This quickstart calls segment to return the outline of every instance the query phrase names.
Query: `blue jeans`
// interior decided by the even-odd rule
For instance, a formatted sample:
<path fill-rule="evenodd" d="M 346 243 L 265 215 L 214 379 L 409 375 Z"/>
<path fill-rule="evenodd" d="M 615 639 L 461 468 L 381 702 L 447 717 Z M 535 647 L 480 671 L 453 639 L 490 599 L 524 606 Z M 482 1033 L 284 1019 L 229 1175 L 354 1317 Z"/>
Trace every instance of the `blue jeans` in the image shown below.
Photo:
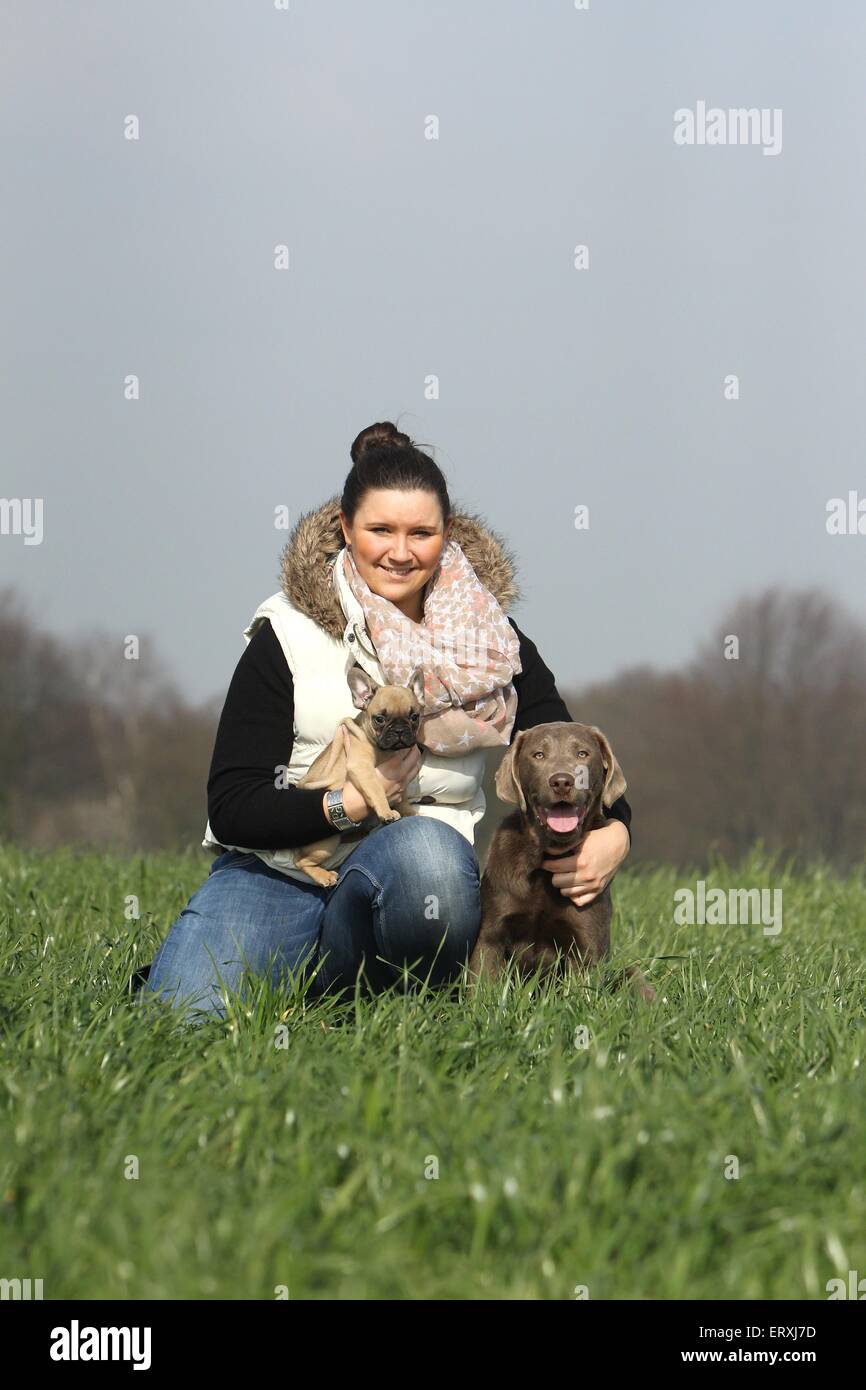
<path fill-rule="evenodd" d="M 193 895 L 156 953 L 145 988 L 178 1005 L 187 1003 L 203 1015 L 226 1014 L 219 979 L 236 990 L 245 966 L 276 983 L 285 974 L 313 975 L 306 997 L 354 989 L 359 972 L 364 996 L 381 992 L 402 979 L 404 966 L 433 987 L 452 981 L 471 953 L 480 927 L 480 871 L 473 847 L 455 828 L 431 817 L 417 815 L 381 825 L 364 837 L 338 868 L 339 880 L 331 889 L 294 879 L 268 867 L 256 855 L 229 850 L 214 860 L 204 883 Z"/>

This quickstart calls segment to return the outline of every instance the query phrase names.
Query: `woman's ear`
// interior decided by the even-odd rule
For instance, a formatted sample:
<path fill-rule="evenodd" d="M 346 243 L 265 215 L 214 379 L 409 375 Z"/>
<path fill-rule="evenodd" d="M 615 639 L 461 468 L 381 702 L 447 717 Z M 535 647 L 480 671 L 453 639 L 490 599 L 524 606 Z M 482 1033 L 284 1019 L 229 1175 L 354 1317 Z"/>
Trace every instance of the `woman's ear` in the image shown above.
<path fill-rule="evenodd" d="M 495 788 L 501 801 L 517 804 L 524 813 L 527 808 L 524 794 L 517 772 L 517 763 L 520 747 L 527 731 L 523 730 L 518 733 L 509 747 L 498 768 L 495 777 Z"/>
<path fill-rule="evenodd" d="M 609 741 L 603 732 L 596 726 L 587 726 L 595 736 L 600 746 L 606 774 L 602 795 L 602 805 L 608 809 L 626 790 L 627 784 L 619 764 L 614 754 Z"/>

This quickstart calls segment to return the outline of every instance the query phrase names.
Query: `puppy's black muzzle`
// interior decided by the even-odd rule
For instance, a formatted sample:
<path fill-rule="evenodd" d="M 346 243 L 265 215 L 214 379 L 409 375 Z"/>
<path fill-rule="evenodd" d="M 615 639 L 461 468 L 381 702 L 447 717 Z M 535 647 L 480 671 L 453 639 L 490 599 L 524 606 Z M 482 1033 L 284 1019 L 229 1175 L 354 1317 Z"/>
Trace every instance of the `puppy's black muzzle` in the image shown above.
<path fill-rule="evenodd" d="M 377 737 L 377 745 L 380 749 L 397 750 L 413 746 L 417 740 L 416 732 L 412 725 L 407 720 L 393 720 Z"/>

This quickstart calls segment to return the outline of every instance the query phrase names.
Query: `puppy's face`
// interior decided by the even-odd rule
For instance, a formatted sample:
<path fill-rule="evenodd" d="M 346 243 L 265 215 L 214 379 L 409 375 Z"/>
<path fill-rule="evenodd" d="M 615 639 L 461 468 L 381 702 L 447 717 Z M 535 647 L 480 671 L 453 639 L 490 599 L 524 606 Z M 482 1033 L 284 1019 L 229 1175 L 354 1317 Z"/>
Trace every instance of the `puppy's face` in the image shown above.
<path fill-rule="evenodd" d="M 497 771 L 495 785 L 501 800 L 516 803 L 546 847 L 561 853 L 576 845 L 582 837 L 599 806 L 607 808 L 626 790 L 626 781 L 605 735 L 596 727 L 577 723 L 557 722 L 537 726 L 517 734 Z"/>
<path fill-rule="evenodd" d="M 417 743 L 424 696 L 423 670 L 417 666 L 405 687 L 379 685 L 356 663 L 346 674 L 355 705 L 361 712 L 357 719 L 370 741 L 383 751 L 392 751 L 413 746 Z"/>

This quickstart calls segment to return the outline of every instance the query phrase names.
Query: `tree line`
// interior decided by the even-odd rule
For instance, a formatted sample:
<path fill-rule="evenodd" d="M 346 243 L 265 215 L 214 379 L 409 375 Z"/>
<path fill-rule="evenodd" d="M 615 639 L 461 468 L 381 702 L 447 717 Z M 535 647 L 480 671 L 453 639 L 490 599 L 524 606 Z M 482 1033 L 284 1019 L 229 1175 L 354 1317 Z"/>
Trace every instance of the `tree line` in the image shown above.
<path fill-rule="evenodd" d="M 604 729 L 625 772 L 634 819 L 632 862 L 647 861 L 706 866 L 715 855 L 736 859 L 759 838 L 770 849 L 805 858 L 822 857 L 843 868 L 863 862 L 866 839 L 866 628 L 833 598 L 816 589 L 792 591 L 775 588 L 735 601 L 683 668 L 664 672 L 645 665 L 626 668 L 610 679 L 573 689 L 558 685 L 573 718 Z M 206 783 L 223 695 L 201 703 L 189 703 L 160 663 L 123 660 L 118 641 L 98 632 L 71 642 L 39 630 L 16 589 L 0 589 L 0 839 L 47 849 L 65 843 L 123 852 L 199 846 L 207 815 Z M 510 809 L 497 800 L 493 784 L 496 758 L 484 778 L 489 808 L 476 842 L 481 860 L 498 819 Z M 544 651 L 544 658 L 556 675 L 556 653 Z"/>

